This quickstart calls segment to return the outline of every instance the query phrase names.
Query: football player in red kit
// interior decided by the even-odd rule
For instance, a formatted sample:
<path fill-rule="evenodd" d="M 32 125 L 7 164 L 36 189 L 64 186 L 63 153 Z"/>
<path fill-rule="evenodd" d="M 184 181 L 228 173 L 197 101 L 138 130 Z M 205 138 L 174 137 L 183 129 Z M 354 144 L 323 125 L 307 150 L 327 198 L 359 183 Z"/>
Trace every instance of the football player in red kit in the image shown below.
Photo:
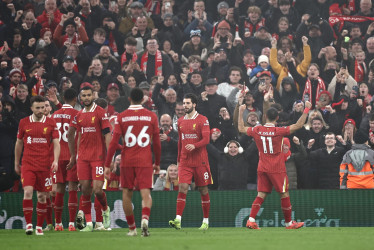
<path fill-rule="evenodd" d="M 153 172 L 158 173 L 160 168 L 161 144 L 159 134 L 158 118 L 154 113 L 142 107 L 142 103 L 144 96 L 143 91 L 138 88 L 133 88 L 130 94 L 130 100 L 131 104 L 129 108 L 118 115 L 115 124 L 113 138 L 110 144 L 105 164 L 105 173 L 108 180 L 110 173 L 109 167 L 118 144 L 120 137 L 123 137 L 124 143 L 121 154 L 121 161 L 120 182 L 123 189 L 123 207 L 129 228 L 128 236 L 136 236 L 137 234 L 132 205 L 132 199 L 135 179 L 139 187 L 142 200 L 142 218 L 141 222 L 142 236 L 149 236 L 148 225 L 152 204 L 151 191 L 153 180 Z M 152 146 L 155 162 L 153 165 L 152 156 Z"/>
<path fill-rule="evenodd" d="M 63 98 L 65 103 L 62 108 L 53 113 L 52 118 L 54 119 L 59 130 L 59 136 L 61 151 L 59 161 L 59 168 L 55 175 L 56 177 L 55 182 L 57 182 L 55 204 L 55 231 L 63 231 L 62 218 L 62 214 L 64 203 L 64 197 L 66 185 L 68 181 L 68 186 L 69 198 L 68 202 L 69 216 L 69 231 L 76 231 L 74 224 L 78 204 L 77 201 L 77 194 L 78 184 L 77 169 L 75 165 L 68 169 L 67 168 L 70 158 L 70 154 L 68 146 L 68 142 L 67 133 L 71 122 L 77 114 L 78 112 L 74 107 L 77 101 L 77 92 L 71 88 L 65 91 Z"/>
<path fill-rule="evenodd" d="M 193 94 L 189 93 L 184 96 L 183 105 L 186 112 L 185 116 L 178 119 L 178 130 L 179 134 L 178 149 L 178 156 L 177 160 L 178 164 L 179 191 L 177 199 L 176 218 L 169 221 L 169 225 L 177 229 L 181 229 L 181 220 L 186 201 L 187 192 L 193 177 L 200 192 L 203 212 L 203 223 L 199 229 L 206 230 L 209 228 L 209 219 L 210 201 L 207 184 L 212 184 L 212 181 L 206 146 L 210 141 L 210 129 L 208 119 L 196 111 L 197 97 Z"/>
<path fill-rule="evenodd" d="M 297 222 L 291 220 L 292 209 L 288 189 L 289 184 L 285 166 L 284 156 L 282 151 L 283 137 L 292 134 L 303 126 L 306 120 L 309 110 L 311 107 L 311 103 L 307 101 L 305 104 L 304 112 L 296 123 L 286 127 L 275 127 L 278 116 L 278 111 L 274 108 L 269 108 L 266 114 L 266 124 L 253 127 L 245 127 L 243 120 L 243 113 L 246 108 L 246 105 L 241 105 L 239 109 L 238 127 L 240 133 L 245 133 L 249 136 L 253 137 L 259 152 L 259 161 L 257 173 L 258 187 L 257 186 L 258 194 L 252 205 L 251 211 L 246 226 L 250 229 L 260 229 L 255 221 L 255 218 L 260 208 L 268 193 L 271 193 L 273 186 L 280 195 L 281 199 L 281 206 L 285 219 L 286 229 L 297 229 L 303 226 L 305 222 Z M 269 98 L 269 94 L 265 96 L 265 100 Z"/>
<path fill-rule="evenodd" d="M 103 221 L 104 227 L 110 227 L 110 211 L 105 194 L 102 189 L 104 182 L 104 171 L 105 151 L 108 147 L 111 139 L 110 126 L 109 120 L 104 109 L 100 107 L 93 102 L 94 98 L 92 87 L 86 86 L 81 89 L 80 94 L 80 98 L 84 105 L 84 107 L 75 117 L 70 124 L 68 132 L 68 143 L 71 156 L 68 168 L 74 166 L 77 158 L 77 172 L 79 181 L 81 185 L 82 195 L 80 199 L 79 210 L 76 219 L 77 227 L 84 232 L 89 232 L 93 231 L 93 226 L 91 214 L 91 194 L 95 194 L 103 208 Z M 75 132 L 79 133 L 78 146 L 78 155 L 75 149 Z M 86 226 L 84 229 L 84 217 L 86 220 Z"/>
<path fill-rule="evenodd" d="M 33 114 L 28 117 L 24 118 L 20 121 L 15 149 L 15 172 L 21 175 L 21 179 L 24 191 L 23 206 L 23 210 L 26 222 L 26 234 L 30 236 L 33 232 L 32 218 L 33 206 L 32 198 L 34 188 L 37 192 L 37 197 L 38 201 L 36 210 L 37 216 L 36 235 L 43 235 L 42 227 L 47 211 L 46 198 L 47 192 L 51 191 L 52 181 L 50 175 L 50 168 L 55 173 L 58 169 L 58 161 L 60 153 L 60 148 L 58 130 L 54 120 L 44 115 L 45 109 L 45 98 L 41 96 L 35 96 L 31 98 L 31 109 Z M 54 161 L 50 165 L 50 145 L 53 144 Z M 23 149 L 22 168 L 20 164 L 19 165 L 22 151 Z"/>

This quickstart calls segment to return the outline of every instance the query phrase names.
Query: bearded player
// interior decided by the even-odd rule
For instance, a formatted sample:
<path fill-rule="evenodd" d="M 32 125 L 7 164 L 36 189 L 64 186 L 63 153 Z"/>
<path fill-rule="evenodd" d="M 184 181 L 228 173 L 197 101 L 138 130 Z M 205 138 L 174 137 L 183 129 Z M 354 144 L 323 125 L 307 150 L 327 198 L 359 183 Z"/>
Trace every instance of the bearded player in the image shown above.
<path fill-rule="evenodd" d="M 201 195 L 202 208 L 204 217 L 200 230 L 207 230 L 209 227 L 209 221 L 210 199 L 208 191 L 208 184 L 212 184 L 212 181 L 206 146 L 210 141 L 210 129 L 208 119 L 196 111 L 197 97 L 193 94 L 189 93 L 184 96 L 183 105 L 186 112 L 185 116 L 178 119 L 178 130 L 179 134 L 178 149 L 178 156 L 177 160 L 178 164 L 179 191 L 177 199 L 176 218 L 169 221 L 169 225 L 177 230 L 181 229 L 181 221 L 186 202 L 186 198 L 189 186 L 191 183 L 193 177 L 197 186 Z"/>

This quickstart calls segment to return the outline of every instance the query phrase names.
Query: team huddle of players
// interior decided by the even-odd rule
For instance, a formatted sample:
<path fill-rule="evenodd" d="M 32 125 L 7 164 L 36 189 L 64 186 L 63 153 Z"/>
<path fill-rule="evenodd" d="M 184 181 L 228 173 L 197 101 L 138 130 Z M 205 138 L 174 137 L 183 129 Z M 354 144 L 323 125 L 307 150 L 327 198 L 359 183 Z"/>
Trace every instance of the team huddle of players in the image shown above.
<path fill-rule="evenodd" d="M 51 116 L 46 111 L 46 100 L 40 96 L 34 96 L 31 100 L 32 115 L 21 120 L 15 149 L 15 171 L 20 174 L 24 190 L 23 209 L 26 222 L 26 234 L 31 235 L 34 231 L 32 223 L 33 205 L 32 199 L 33 191 L 37 191 L 37 220 L 35 235 L 43 235 L 42 225 L 47 217 L 49 193 L 55 183 L 55 231 L 64 231 L 61 218 L 63 206 L 63 199 L 67 182 L 69 193 L 69 231 L 76 231 L 75 225 L 80 231 L 87 232 L 110 229 L 110 210 L 103 187 L 105 178 L 109 178 L 111 162 L 122 137 L 120 182 L 123 189 L 123 206 L 129 228 L 127 235 L 136 237 L 137 233 L 132 204 L 133 189 L 135 185 L 139 188 L 142 200 L 141 236 L 149 236 L 148 224 L 152 205 L 151 191 L 153 174 L 159 172 L 161 148 L 157 115 L 142 107 L 143 93 L 141 89 L 135 88 L 131 91 L 130 98 L 131 105 L 128 109 L 118 115 L 113 131 L 104 109 L 94 102 L 93 90 L 89 87 L 83 87 L 79 94 L 84 108 L 79 112 L 73 108 L 77 101 L 77 94 L 72 88 L 64 92 L 64 105 Z M 192 94 L 186 94 L 182 100 L 186 115 L 178 120 L 179 141 L 178 146 L 178 167 L 179 189 L 176 205 L 176 217 L 168 223 L 176 229 L 181 229 L 182 214 L 185 207 L 188 188 L 193 178 L 200 193 L 204 218 L 200 230 L 207 230 L 209 226 L 210 199 L 207 185 L 212 183 L 206 147 L 210 140 L 210 131 L 208 119 L 196 111 L 197 97 Z M 273 186 L 281 195 L 281 204 L 285 219 L 287 229 L 296 229 L 303 226 L 302 222 L 291 221 L 291 205 L 288 193 L 288 181 L 284 161 L 277 159 L 281 156 L 282 138 L 299 129 L 305 122 L 307 114 L 311 105 L 307 101 L 304 113 L 297 123 L 285 128 L 274 127 L 279 114 L 271 107 L 267 113 L 267 124 L 253 128 L 244 127 L 243 118 L 239 117 L 239 130 L 254 138 L 259 149 L 258 186 L 258 195 L 253 203 L 247 226 L 251 229 L 260 229 L 254 220 L 267 194 L 271 192 Z M 91 195 L 95 195 L 96 224 L 93 228 L 91 212 Z M 82 194 L 78 206 L 77 189 L 79 181 Z M 240 117 L 245 109 L 244 106 L 240 108 Z M 47 224 L 52 224 L 51 219 L 47 219 Z M 19 163 L 23 151 L 22 164 Z"/>

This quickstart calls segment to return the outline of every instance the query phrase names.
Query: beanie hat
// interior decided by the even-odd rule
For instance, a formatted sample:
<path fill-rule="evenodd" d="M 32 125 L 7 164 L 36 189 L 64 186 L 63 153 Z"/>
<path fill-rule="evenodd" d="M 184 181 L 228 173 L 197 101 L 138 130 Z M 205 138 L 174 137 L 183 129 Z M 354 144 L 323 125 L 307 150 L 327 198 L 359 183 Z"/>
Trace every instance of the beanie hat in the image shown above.
<path fill-rule="evenodd" d="M 364 130 L 360 129 L 355 133 L 354 138 L 354 140 L 356 144 L 362 144 L 366 143 L 369 139 L 368 132 L 367 134 Z"/>
<path fill-rule="evenodd" d="M 263 55 L 259 56 L 258 60 L 258 64 L 260 64 L 262 62 L 267 62 L 265 63 L 269 64 L 269 60 L 267 56 L 266 55 Z"/>
<path fill-rule="evenodd" d="M 218 29 L 223 28 L 230 29 L 230 26 L 227 21 L 224 20 L 220 22 L 217 27 Z"/>

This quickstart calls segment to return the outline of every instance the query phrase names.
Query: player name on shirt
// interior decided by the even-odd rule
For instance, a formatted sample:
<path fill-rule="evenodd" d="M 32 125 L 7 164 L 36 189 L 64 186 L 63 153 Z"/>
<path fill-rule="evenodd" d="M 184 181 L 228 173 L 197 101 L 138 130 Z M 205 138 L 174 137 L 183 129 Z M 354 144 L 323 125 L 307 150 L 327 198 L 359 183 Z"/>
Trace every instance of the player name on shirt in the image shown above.
<path fill-rule="evenodd" d="M 276 134 L 273 132 L 269 132 L 259 131 L 258 134 L 261 135 L 266 135 L 273 136 Z"/>
<path fill-rule="evenodd" d="M 56 118 L 65 119 L 69 119 L 70 120 L 71 119 L 71 115 L 67 114 L 53 114 L 53 118 L 56 119 Z"/>
<path fill-rule="evenodd" d="M 131 116 L 127 117 L 123 117 L 122 119 L 122 122 L 137 121 L 151 121 L 151 117 L 149 116 Z"/>

